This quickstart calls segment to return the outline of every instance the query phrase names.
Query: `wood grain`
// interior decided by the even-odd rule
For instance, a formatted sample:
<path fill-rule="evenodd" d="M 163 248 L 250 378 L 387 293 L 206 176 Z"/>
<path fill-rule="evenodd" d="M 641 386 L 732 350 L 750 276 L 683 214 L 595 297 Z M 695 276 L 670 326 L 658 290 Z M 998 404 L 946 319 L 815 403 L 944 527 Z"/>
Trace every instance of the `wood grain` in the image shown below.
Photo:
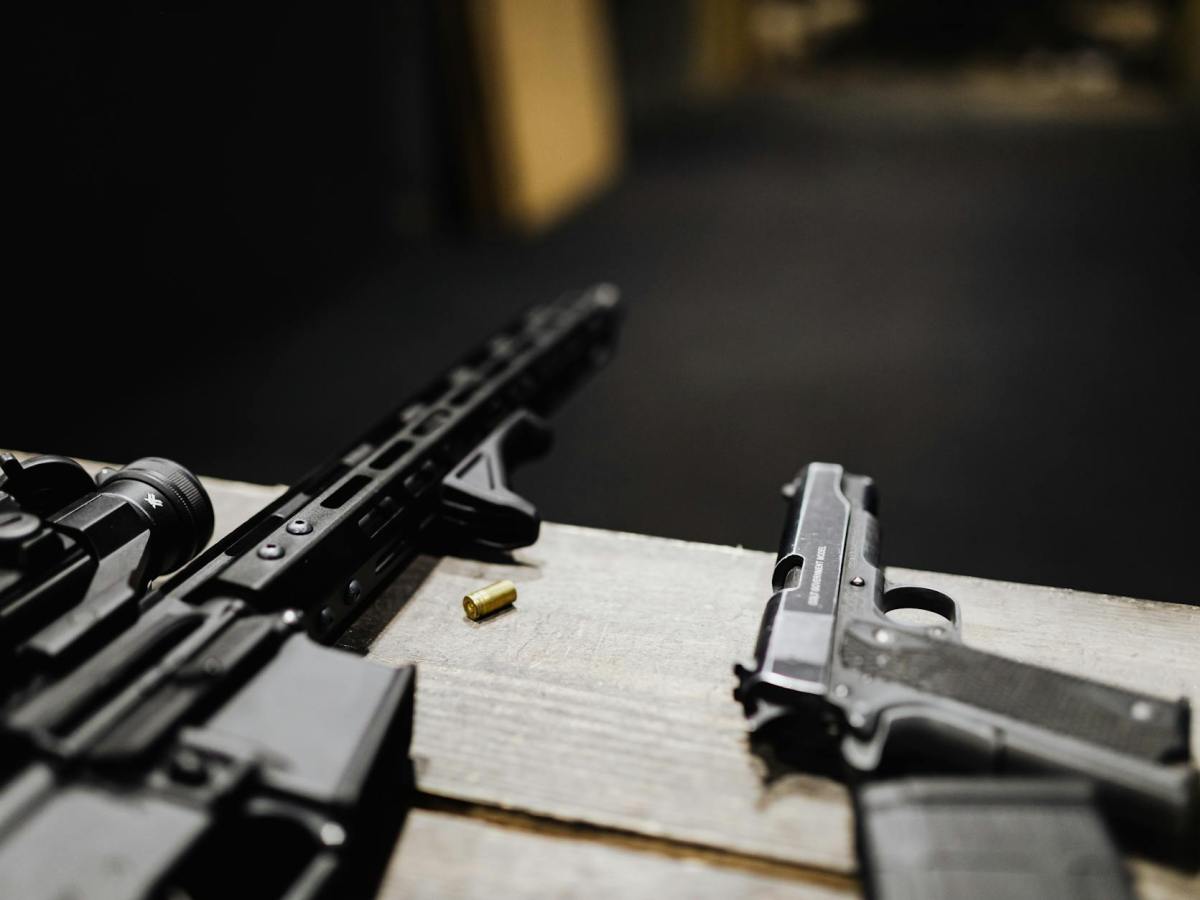
<path fill-rule="evenodd" d="M 824 779 L 795 775 L 765 786 L 761 767 L 746 746 L 742 713 L 730 697 L 732 661 L 750 657 L 774 559 L 765 553 L 547 523 L 538 544 L 505 563 L 430 557 L 418 558 L 347 637 L 347 644 L 368 640 L 370 657 L 388 664 L 419 663 L 417 718 L 413 749 L 421 791 L 446 800 L 456 812 L 422 809 L 410 814 L 380 896 L 391 897 L 577 896 L 832 897 L 849 893 L 839 878 L 854 870 L 850 807 L 844 789 Z M 1165 696 L 1200 698 L 1200 608 L 892 568 L 887 572 L 890 584 L 921 584 L 954 596 L 962 605 L 965 641 L 997 653 Z M 224 534 L 284 490 L 204 478 L 216 508 L 218 534 Z M 1200 878 L 1131 859 L 1139 896 L 1152 900 L 1200 895 Z M 462 594 L 502 577 L 514 580 L 520 593 L 515 608 L 479 623 L 465 618 Z"/>
<path fill-rule="evenodd" d="M 773 561 L 764 553 L 546 524 L 539 542 L 508 565 L 447 558 L 440 561 L 370 649 L 370 657 L 393 665 L 409 659 L 418 663 L 418 716 L 413 749 L 421 789 L 429 793 L 842 871 L 852 870 L 851 815 L 844 788 L 826 780 L 798 775 L 766 788 L 758 760 L 746 750 L 744 714 L 731 698 L 733 662 L 750 654 Z M 518 599 L 512 610 L 479 623 L 467 620 L 460 605 L 464 592 L 504 577 L 518 585 Z"/>
<path fill-rule="evenodd" d="M 402 839 L 390 863 L 379 893 L 380 900 L 435 898 L 439 900 L 493 900 L 499 898 L 619 897 L 628 900 L 660 900 L 665 897 L 686 897 L 692 900 L 723 900 L 734 897 L 762 900 L 846 900 L 857 895 L 856 891 L 730 868 L 701 861 L 638 851 L 596 840 L 547 835 L 441 812 L 416 810 L 409 816 Z"/>
<path fill-rule="evenodd" d="M 455 559 L 425 560 L 418 582 L 396 584 L 395 617 L 369 648 L 372 658 L 391 664 L 414 660 L 419 666 L 415 754 L 422 791 L 467 801 L 603 826 L 838 872 L 854 871 L 850 808 L 843 788 L 827 780 L 796 775 L 765 786 L 758 762 L 747 749 L 741 709 L 730 699 L 732 661 L 749 658 L 767 593 L 773 558 L 765 553 L 559 525 L 545 525 L 540 542 L 507 564 Z M 1196 642 L 1200 635 L 1200 608 L 898 570 L 889 571 L 891 581 L 927 584 L 956 597 L 963 605 L 966 641 L 980 647 L 1160 694 L 1197 696 Z M 462 594 L 502 577 L 516 582 L 520 595 L 512 611 L 475 624 L 461 610 Z"/>

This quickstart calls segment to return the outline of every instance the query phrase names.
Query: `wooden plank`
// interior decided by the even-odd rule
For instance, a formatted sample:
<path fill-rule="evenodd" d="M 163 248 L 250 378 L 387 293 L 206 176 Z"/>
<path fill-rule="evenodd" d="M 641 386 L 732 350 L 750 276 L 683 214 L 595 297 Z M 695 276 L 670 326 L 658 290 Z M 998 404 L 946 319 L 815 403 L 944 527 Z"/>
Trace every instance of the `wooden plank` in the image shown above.
<path fill-rule="evenodd" d="M 1135 888 L 1135 895 L 1142 900 L 1183 900 L 1200 896 L 1200 875 L 1188 874 L 1178 870 L 1168 868 L 1139 859 L 1131 859 L 1128 864 Z"/>
<path fill-rule="evenodd" d="M 854 889 L 827 884 L 808 883 L 773 875 L 631 849 L 614 843 L 559 834 L 549 835 L 443 812 L 417 810 L 411 813 L 378 895 L 381 900 L 397 898 L 453 898 L 457 900 L 493 900 L 498 897 L 546 898 L 619 897 L 629 900 L 659 900 L 663 897 L 687 897 L 693 900 L 724 900 L 731 897 L 751 897 L 765 900 L 843 900 L 858 895 Z"/>
<path fill-rule="evenodd" d="M 433 794 L 844 873 L 854 871 L 850 808 L 843 788 L 825 779 L 794 775 L 764 787 L 759 764 L 747 750 L 741 709 L 730 699 L 732 661 L 749 658 L 767 593 L 773 557 L 766 553 L 558 525 L 544 525 L 541 540 L 506 564 L 455 559 L 425 560 L 390 590 L 395 617 L 369 648 L 371 657 L 390 664 L 413 661 L 419 665 L 416 733 L 413 748 L 421 790 Z M 978 646 L 1168 696 L 1199 696 L 1194 648 L 1200 635 L 1200 608 L 898 570 L 888 572 L 893 581 L 926 583 L 958 598 L 964 608 L 966 640 Z M 461 611 L 463 593 L 500 578 L 512 578 L 521 593 L 513 610 L 474 624 Z"/>
<path fill-rule="evenodd" d="M 440 561 L 369 650 L 372 658 L 395 665 L 407 659 L 418 663 L 418 715 L 413 748 L 421 789 L 429 793 L 745 853 L 841 871 L 852 871 L 851 811 L 843 788 L 829 781 L 797 774 L 765 789 L 758 761 L 746 750 L 744 715 L 730 697 L 732 661 L 747 656 L 755 638 L 773 562 L 768 554 L 545 524 L 540 541 L 507 565 L 448 558 Z M 520 597 L 512 611 L 472 624 L 460 608 L 463 593 L 502 577 L 517 583 Z"/>
<path fill-rule="evenodd" d="M 422 557 L 381 598 L 358 634 L 381 632 L 369 650 L 381 662 L 420 662 L 418 717 L 414 749 L 422 791 L 460 800 L 465 810 L 501 809 L 502 824 L 426 810 L 414 811 L 404 831 L 383 896 L 680 894 L 711 896 L 831 896 L 844 888 L 822 872 L 847 873 L 853 869 L 849 808 L 842 788 L 821 779 L 793 776 L 765 788 L 745 743 L 741 712 L 730 699 L 729 662 L 750 656 L 773 559 L 760 552 L 548 524 L 539 543 L 506 564 Z M 1200 608 L 890 568 L 889 583 L 925 584 L 956 597 L 964 607 L 964 638 L 985 649 L 1159 694 L 1200 697 L 1200 668 L 1192 651 L 1200 635 Z M 225 533 L 284 490 L 204 478 L 215 503 L 218 533 Z M 461 613 L 461 594 L 499 577 L 511 577 L 521 590 L 514 610 L 474 624 Z M 1133 859 L 1138 894 L 1149 899 L 1197 896 L 1200 879 Z"/>

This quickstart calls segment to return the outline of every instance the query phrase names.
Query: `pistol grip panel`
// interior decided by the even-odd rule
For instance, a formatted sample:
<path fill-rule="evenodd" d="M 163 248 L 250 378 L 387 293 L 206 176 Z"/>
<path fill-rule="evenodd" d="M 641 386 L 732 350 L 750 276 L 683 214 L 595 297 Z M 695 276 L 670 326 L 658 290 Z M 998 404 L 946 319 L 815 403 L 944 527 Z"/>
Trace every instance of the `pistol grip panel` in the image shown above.
<path fill-rule="evenodd" d="M 960 644 L 909 633 L 897 628 L 882 629 L 864 620 L 847 629 L 840 653 L 840 666 L 856 674 L 850 679 L 903 685 L 928 698 L 942 698 L 1158 763 L 1186 762 L 1190 758 L 1189 731 L 1190 710 L 1185 700 L 1171 702 L 985 653 Z"/>
<path fill-rule="evenodd" d="M 842 706 L 852 729 L 842 741 L 842 758 L 857 772 L 989 772 L 1007 776 L 1024 775 L 1085 777 L 1095 785 L 1098 799 L 1126 841 L 1148 854 L 1194 866 L 1200 825 L 1200 778 L 1188 765 L 1188 707 L 1185 701 L 1166 701 L 994 656 L 961 645 L 860 621 L 848 628 L 840 659 L 845 668 L 835 676 L 849 688 Z"/>

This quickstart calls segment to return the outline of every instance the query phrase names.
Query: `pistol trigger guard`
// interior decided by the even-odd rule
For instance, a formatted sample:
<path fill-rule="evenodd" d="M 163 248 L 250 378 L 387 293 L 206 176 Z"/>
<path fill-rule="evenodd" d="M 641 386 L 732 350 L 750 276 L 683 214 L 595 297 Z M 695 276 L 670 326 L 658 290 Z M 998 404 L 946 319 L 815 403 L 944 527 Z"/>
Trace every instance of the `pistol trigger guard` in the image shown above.
<path fill-rule="evenodd" d="M 442 482 L 440 519 L 452 538 L 489 549 L 507 550 L 530 545 L 536 541 L 540 530 L 540 517 L 534 505 L 508 488 L 508 471 L 517 464 L 544 455 L 551 443 L 551 431 L 542 419 L 525 410 L 518 410 L 500 423 L 490 435 L 468 454 Z"/>
<path fill-rule="evenodd" d="M 880 603 L 879 612 L 886 618 L 889 625 L 933 637 L 961 641 L 961 608 L 955 600 L 942 592 L 920 586 L 899 585 L 886 590 Z M 941 617 L 945 622 L 921 626 L 908 625 L 886 616 L 888 612 L 900 609 L 917 609 L 927 611 Z"/>

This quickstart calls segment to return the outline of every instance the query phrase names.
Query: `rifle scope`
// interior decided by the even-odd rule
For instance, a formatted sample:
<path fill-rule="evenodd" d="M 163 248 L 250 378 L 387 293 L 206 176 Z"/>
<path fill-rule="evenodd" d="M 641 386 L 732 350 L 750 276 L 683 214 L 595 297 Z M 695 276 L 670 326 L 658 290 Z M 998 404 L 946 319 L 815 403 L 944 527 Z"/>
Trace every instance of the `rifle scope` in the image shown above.
<path fill-rule="evenodd" d="M 212 504 L 197 477 L 181 465 L 161 457 L 144 457 L 118 470 L 102 470 L 94 481 L 76 461 L 60 456 L 37 456 L 23 462 L 8 454 L 0 456 L 0 646 L 48 661 L 68 653 L 101 630 L 129 619 L 152 578 L 180 567 L 202 550 L 212 536 L 214 518 Z"/>

